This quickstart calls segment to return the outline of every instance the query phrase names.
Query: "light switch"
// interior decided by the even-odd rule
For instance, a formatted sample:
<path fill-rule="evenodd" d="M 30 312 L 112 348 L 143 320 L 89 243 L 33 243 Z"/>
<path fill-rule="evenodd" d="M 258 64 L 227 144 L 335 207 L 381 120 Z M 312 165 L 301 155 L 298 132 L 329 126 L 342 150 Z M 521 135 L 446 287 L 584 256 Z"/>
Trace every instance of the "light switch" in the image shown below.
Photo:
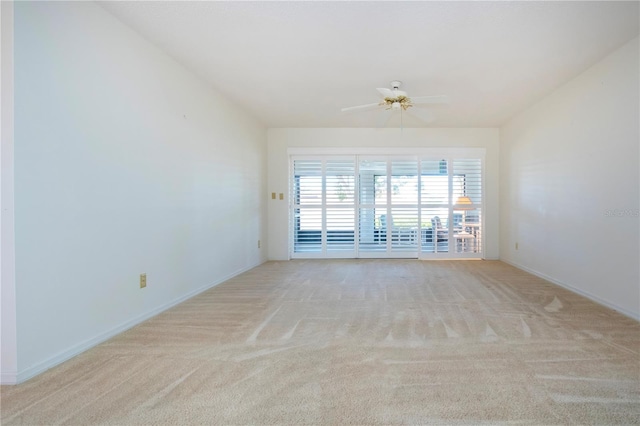
<path fill-rule="evenodd" d="M 279 198 L 280 200 L 284 200 L 284 195 L 283 193 L 279 193 Z"/>
<path fill-rule="evenodd" d="M 271 198 L 275 200 L 276 198 L 276 194 L 277 193 L 273 192 L 272 191 Z"/>

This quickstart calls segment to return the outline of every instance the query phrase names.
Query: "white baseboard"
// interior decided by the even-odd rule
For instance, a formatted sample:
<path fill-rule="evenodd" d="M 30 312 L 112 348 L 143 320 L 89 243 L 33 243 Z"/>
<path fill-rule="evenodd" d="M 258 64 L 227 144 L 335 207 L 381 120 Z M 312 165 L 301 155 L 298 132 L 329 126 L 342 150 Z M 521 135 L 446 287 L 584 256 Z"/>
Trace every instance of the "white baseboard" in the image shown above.
<path fill-rule="evenodd" d="M 0 375 L 0 384 L 5 385 L 9 385 L 18 384 L 17 379 L 18 375 L 17 371 L 11 371 L 7 372 L 2 372 Z"/>
<path fill-rule="evenodd" d="M 640 312 L 635 312 L 622 308 L 611 302 L 593 294 L 560 281 L 554 278 L 535 270 L 506 259 L 499 259 L 503 262 L 532 274 L 536 276 L 587 298 L 599 304 L 614 310 L 628 317 L 640 322 Z"/>
<path fill-rule="evenodd" d="M 217 280 L 216 282 L 204 286 L 187 293 L 180 297 L 131 319 L 107 331 L 69 348 L 39 363 L 24 370 L 15 372 L 2 372 L 0 379 L 2 385 L 20 384 L 42 373 L 51 368 L 56 366 L 105 341 L 159 314 L 164 311 L 177 305 L 193 297 L 234 277 L 258 266 L 265 262 L 261 262 L 254 265 L 243 268 Z"/>

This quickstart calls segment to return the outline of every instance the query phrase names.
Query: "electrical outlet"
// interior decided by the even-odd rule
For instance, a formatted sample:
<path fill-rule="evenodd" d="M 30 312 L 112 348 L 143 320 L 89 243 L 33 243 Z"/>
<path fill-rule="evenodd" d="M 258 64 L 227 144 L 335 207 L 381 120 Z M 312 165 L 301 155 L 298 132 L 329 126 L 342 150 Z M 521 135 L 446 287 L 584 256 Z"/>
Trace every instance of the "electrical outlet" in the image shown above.
<path fill-rule="evenodd" d="M 145 288 L 147 284 L 147 278 L 146 273 L 142 273 L 144 274 L 140 274 L 140 288 Z"/>
<path fill-rule="evenodd" d="M 261 242 L 259 239 L 257 243 L 258 248 L 262 247 L 261 246 Z"/>

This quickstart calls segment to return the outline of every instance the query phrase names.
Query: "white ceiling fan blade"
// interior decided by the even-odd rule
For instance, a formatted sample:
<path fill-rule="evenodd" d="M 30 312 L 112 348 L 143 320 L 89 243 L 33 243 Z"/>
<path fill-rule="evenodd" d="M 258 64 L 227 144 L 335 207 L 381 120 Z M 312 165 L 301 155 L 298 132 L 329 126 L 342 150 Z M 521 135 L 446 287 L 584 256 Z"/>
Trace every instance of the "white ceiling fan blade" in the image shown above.
<path fill-rule="evenodd" d="M 407 92 L 397 89 L 377 88 L 377 89 L 381 95 L 385 98 L 396 98 L 400 96 L 407 96 Z"/>
<path fill-rule="evenodd" d="M 377 88 L 378 92 L 385 98 L 389 97 L 390 98 L 395 98 L 396 96 L 396 95 L 393 90 L 386 88 Z"/>
<path fill-rule="evenodd" d="M 435 116 L 430 112 L 425 110 L 419 109 L 409 108 L 405 111 L 410 115 L 425 123 L 429 123 L 435 120 Z"/>
<path fill-rule="evenodd" d="M 341 111 L 344 112 L 356 111 L 363 110 L 372 109 L 379 106 L 379 103 L 371 103 L 373 104 L 368 104 L 350 107 L 342 108 Z"/>
<path fill-rule="evenodd" d="M 431 96 L 411 97 L 411 104 L 444 104 L 449 103 L 449 98 L 445 95 L 436 95 L 435 96 Z"/>

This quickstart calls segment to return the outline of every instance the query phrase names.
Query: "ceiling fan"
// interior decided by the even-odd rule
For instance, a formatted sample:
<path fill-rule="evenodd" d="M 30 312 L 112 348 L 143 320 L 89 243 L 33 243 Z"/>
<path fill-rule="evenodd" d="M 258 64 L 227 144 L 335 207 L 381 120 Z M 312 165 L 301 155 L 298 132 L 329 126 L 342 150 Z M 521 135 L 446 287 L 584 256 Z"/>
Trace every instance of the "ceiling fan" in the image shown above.
<path fill-rule="evenodd" d="M 392 113 L 393 111 L 408 112 L 410 107 L 432 104 L 444 104 L 448 103 L 448 97 L 443 95 L 414 97 L 410 98 L 405 91 L 400 90 L 401 81 L 395 80 L 391 82 L 391 89 L 385 88 L 377 88 L 378 92 L 382 95 L 383 99 L 381 102 L 356 106 L 350 107 L 342 108 L 341 112 L 349 112 L 376 109 L 382 107 Z M 425 111 L 412 110 L 411 113 L 422 121 L 428 122 L 433 120 L 433 116 Z M 386 121 L 391 117 L 391 114 L 387 114 Z"/>

